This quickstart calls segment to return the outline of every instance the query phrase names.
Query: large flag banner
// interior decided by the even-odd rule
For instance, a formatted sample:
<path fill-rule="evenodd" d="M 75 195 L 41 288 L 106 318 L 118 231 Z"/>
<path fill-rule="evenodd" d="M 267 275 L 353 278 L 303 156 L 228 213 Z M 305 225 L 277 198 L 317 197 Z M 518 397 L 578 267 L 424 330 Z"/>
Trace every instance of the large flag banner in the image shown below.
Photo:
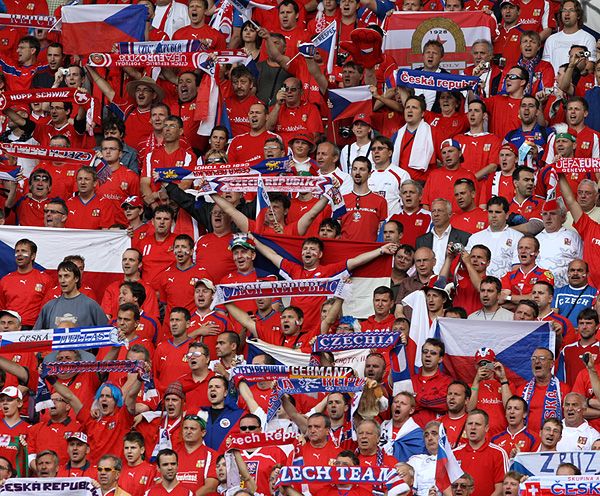
<path fill-rule="evenodd" d="M 354 87 L 329 90 L 328 94 L 331 105 L 330 111 L 332 120 L 347 118 L 353 118 L 356 114 L 361 113 L 369 115 L 372 113 L 372 96 L 368 85 Z"/>
<path fill-rule="evenodd" d="M 476 351 L 480 348 L 487 347 L 494 350 L 497 360 L 503 364 L 509 379 L 518 385 L 533 379 L 530 357 L 537 347 L 544 347 L 553 350 L 555 345 L 555 334 L 548 322 L 530 321 L 494 321 L 493 325 L 484 320 L 467 320 L 447 318 L 439 318 L 435 324 L 435 335 L 445 343 L 446 353 L 443 363 L 450 375 L 466 382 L 471 383 L 475 375 L 476 367 L 474 356 Z"/>
<path fill-rule="evenodd" d="M 588 475 L 597 474 L 600 468 L 600 451 L 572 451 L 570 452 L 521 452 L 516 454 L 515 458 L 511 460 L 510 470 L 514 470 L 529 476 L 533 476 L 554 475 L 558 467 L 561 463 L 571 463 L 580 468 L 582 475 Z"/>
<path fill-rule="evenodd" d="M 12 478 L 6 479 L 0 489 L 0 496 L 18 495 L 19 496 L 102 496 L 102 492 L 100 488 L 95 486 L 91 478 L 85 477 L 65 477 L 63 478 Z"/>
<path fill-rule="evenodd" d="M 391 269 L 391 256 L 385 255 L 378 257 L 371 262 L 357 268 L 351 273 L 352 281 L 352 295 L 349 299 L 344 301 L 344 315 L 353 315 L 357 318 L 366 318 L 372 314 L 372 306 L 373 290 L 380 286 L 389 285 Z M 323 240 L 324 248 L 321 264 L 325 265 L 335 263 L 352 258 L 362 253 L 377 249 L 383 245 L 379 243 L 367 242 L 351 242 L 332 239 Z M 302 244 L 305 238 L 288 236 L 262 236 L 254 234 L 257 239 L 271 248 L 284 258 L 295 263 L 302 264 L 301 259 Z M 259 277 L 280 272 L 274 266 L 263 257 L 257 254 L 255 263 Z"/>
<path fill-rule="evenodd" d="M 131 246 L 131 242 L 125 231 L 68 229 L 18 226 L 0 226 L 0 277 L 16 270 L 14 255 L 14 247 L 18 240 L 26 238 L 36 243 L 38 250 L 34 267 L 40 270 L 54 271 L 65 256 L 77 254 L 82 256 L 85 260 L 85 270 L 83 282 L 94 289 L 97 294 L 101 295 L 108 284 L 123 277 L 121 262 L 122 253 Z"/>
<path fill-rule="evenodd" d="M 577 476 L 551 476 L 531 477 L 521 483 L 519 489 L 519 494 L 525 496 L 540 496 L 563 495 L 596 495 L 600 494 L 600 475 L 581 475 Z"/>
<path fill-rule="evenodd" d="M 383 50 L 393 58 L 400 67 L 415 68 L 422 66 L 422 55 L 424 44 L 431 40 L 438 40 L 443 44 L 445 53 L 441 66 L 447 70 L 457 72 L 473 62 L 471 48 L 474 42 L 481 39 L 491 41 L 495 37 L 496 23 L 494 17 L 481 11 L 437 12 L 433 15 L 429 12 L 413 12 L 397 11 L 387 17 L 384 27 L 385 34 L 383 44 Z"/>
<path fill-rule="evenodd" d="M 64 6 L 61 11 L 62 15 L 62 41 L 65 53 L 72 54 L 89 54 L 93 52 L 111 52 L 114 44 L 121 42 L 128 42 L 143 41 L 146 21 L 148 10 L 146 5 L 88 5 Z"/>

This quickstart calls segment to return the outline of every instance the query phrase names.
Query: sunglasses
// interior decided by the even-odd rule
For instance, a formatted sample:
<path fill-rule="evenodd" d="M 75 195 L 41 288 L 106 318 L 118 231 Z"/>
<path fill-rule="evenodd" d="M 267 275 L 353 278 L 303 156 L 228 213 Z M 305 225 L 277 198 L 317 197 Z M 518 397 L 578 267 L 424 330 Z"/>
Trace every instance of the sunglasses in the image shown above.
<path fill-rule="evenodd" d="M 518 75 L 514 74 L 508 74 L 506 78 L 506 79 L 511 80 L 524 80 L 524 78 Z"/>
<path fill-rule="evenodd" d="M 52 209 L 44 209 L 44 213 L 48 214 L 59 215 L 67 215 L 63 212 L 58 210 Z"/>
<path fill-rule="evenodd" d="M 245 431 L 255 431 L 259 429 L 259 426 L 254 425 L 250 425 L 248 426 L 240 426 L 240 431 L 244 432 Z"/>
<path fill-rule="evenodd" d="M 186 354 L 186 358 L 190 359 L 191 358 L 203 356 L 208 356 L 203 353 L 198 351 L 194 351 L 196 352 L 189 352 Z"/>
<path fill-rule="evenodd" d="M 293 87 L 283 86 L 283 89 L 287 92 L 296 92 L 300 90 L 301 89 L 297 87 Z"/>
<path fill-rule="evenodd" d="M 50 180 L 50 177 L 47 175 L 37 175 L 32 177 L 32 181 L 44 181 L 46 182 Z"/>
<path fill-rule="evenodd" d="M 114 468 L 102 467 L 98 467 L 97 470 L 100 473 L 105 472 L 107 473 L 115 471 L 115 469 Z"/>

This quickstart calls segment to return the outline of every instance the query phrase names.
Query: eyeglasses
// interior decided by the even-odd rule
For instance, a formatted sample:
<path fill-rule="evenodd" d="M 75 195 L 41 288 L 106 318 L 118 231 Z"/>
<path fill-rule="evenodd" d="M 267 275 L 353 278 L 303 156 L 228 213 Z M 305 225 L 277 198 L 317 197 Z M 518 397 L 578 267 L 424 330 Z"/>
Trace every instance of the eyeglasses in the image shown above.
<path fill-rule="evenodd" d="M 44 213 L 48 214 L 59 215 L 67 215 L 63 212 L 58 210 L 52 209 L 44 209 Z"/>
<path fill-rule="evenodd" d="M 370 149 L 372 149 L 372 151 L 391 150 L 388 147 L 384 146 L 374 146 Z"/>
<path fill-rule="evenodd" d="M 300 90 L 300 88 L 299 87 L 295 87 L 283 86 L 283 89 L 287 92 L 296 92 Z"/>
<path fill-rule="evenodd" d="M 460 488 L 463 489 L 471 488 L 472 486 L 472 485 L 465 483 L 454 483 L 450 486 L 454 489 Z"/>
<path fill-rule="evenodd" d="M 11 471 L 11 468 L 2 466 L 0 466 L 0 470 L 9 471 Z"/>
<path fill-rule="evenodd" d="M 204 353 L 197 351 L 193 351 L 195 352 L 189 352 L 186 354 L 186 358 L 188 359 L 196 357 L 205 356 L 209 356 Z"/>
<path fill-rule="evenodd" d="M 259 426 L 255 425 L 249 425 L 247 426 L 240 426 L 240 431 L 244 432 L 245 431 L 255 431 L 259 429 Z"/>
<path fill-rule="evenodd" d="M 532 362 L 536 361 L 540 361 L 543 362 L 550 359 L 549 357 L 541 356 L 532 356 L 531 359 Z"/>
<path fill-rule="evenodd" d="M 46 175 L 37 175 L 32 177 L 32 181 L 42 181 L 46 182 L 50 181 L 50 176 Z"/>
<path fill-rule="evenodd" d="M 107 473 L 112 472 L 117 470 L 115 468 L 103 467 L 98 467 L 97 470 L 100 473 L 105 472 Z"/>
<path fill-rule="evenodd" d="M 516 74 L 508 74 L 506 77 L 506 79 L 511 80 L 524 80 L 524 78 L 523 77 Z"/>

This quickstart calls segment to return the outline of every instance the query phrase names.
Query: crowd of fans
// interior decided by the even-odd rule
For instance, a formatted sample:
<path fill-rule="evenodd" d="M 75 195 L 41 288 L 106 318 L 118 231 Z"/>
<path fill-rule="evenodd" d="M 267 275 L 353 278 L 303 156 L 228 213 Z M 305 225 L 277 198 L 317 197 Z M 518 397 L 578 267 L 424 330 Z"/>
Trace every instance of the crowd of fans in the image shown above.
<path fill-rule="evenodd" d="M 517 495 L 523 475 L 508 468 L 518 452 L 600 450 L 599 310 L 600 258 L 600 206 L 597 171 L 558 172 L 555 165 L 563 158 L 600 158 L 600 64 L 596 64 L 597 40 L 583 28 L 583 11 L 579 0 L 403 0 L 271 1 L 254 8 L 250 19 L 211 0 L 137 0 L 147 7 L 146 40 L 201 40 L 209 51 L 245 49 L 249 64 L 217 64 L 214 79 L 226 119 L 209 122 L 201 110 L 208 102 L 209 73 L 156 68 L 97 69 L 86 64 L 86 54 L 64 53 L 60 30 L 0 26 L 0 92 L 46 88 L 74 88 L 90 96 L 86 103 L 56 101 L 9 104 L 0 115 L 0 142 L 39 145 L 48 149 L 94 149 L 103 167 L 2 154 L 2 166 L 21 168 L 16 181 L 2 180 L 0 224 L 54 228 L 126 230 L 132 245 L 122 255 L 122 277 L 104 288 L 86 286 L 84 257 L 66 252 L 54 278 L 35 267 L 39 243 L 23 237 L 14 248 L 15 271 L 0 279 L 0 332 L 113 325 L 129 346 L 83 351 L 0 353 L 0 477 L 92 477 L 105 495 L 324 495 L 385 494 L 386 487 L 324 484 L 273 487 L 280 467 L 290 464 L 395 467 L 410 489 L 401 494 L 434 496 L 439 429 L 442 424 L 464 473 L 445 493 L 460 496 Z M 492 348 L 479 349 L 471 385 L 444 372 L 445 343 L 430 337 L 418 352 L 423 367 L 411 371 L 412 391 L 398 390 L 390 374 L 390 359 L 385 350 L 369 349 L 355 373 L 368 379 L 363 392 L 284 395 L 276 418 L 266 422 L 273 381 L 230 383 L 232 368 L 240 364 L 274 365 L 271 354 L 247 355 L 251 339 L 308 353 L 316 336 L 323 333 L 395 331 L 407 345 L 415 309 L 406 301 L 414 292 L 424 292 L 429 326 L 438 317 L 499 321 L 549 321 L 557 346 L 531 350 L 532 382 L 513 382 Z M 435 91 L 392 84 L 398 65 L 381 48 L 388 18 L 395 11 L 481 11 L 498 21 L 493 39 L 474 41 L 466 74 L 481 80 L 475 91 Z M 346 213 L 335 219 L 329 197 L 314 194 L 269 192 L 270 207 L 257 213 L 256 192 L 199 195 L 202 179 L 162 182 L 155 169 L 179 167 L 193 172 L 203 165 L 250 164 L 288 156 L 292 175 L 328 176 L 343 195 Z M 343 315 L 340 297 L 260 298 L 211 308 L 217 284 L 345 276 L 383 256 L 390 259 L 389 284 L 374 288 L 370 315 Z M 37 413 L 34 408 L 41 362 L 143 360 L 159 394 L 148 399 L 142 372 L 76 373 L 45 377 L 54 405 Z M 342 125 L 330 119 L 330 89 L 369 86 L 373 104 Z M 278 430 L 299 434 L 300 445 L 227 450 L 229 434 Z M 445 40 L 425 37 L 418 71 L 445 74 Z M 333 22 L 337 24 L 335 65 L 327 72 L 327 54 L 298 49 Z M 60 16 L 62 1 L 2 0 L 7 13 Z M 373 243 L 352 258 L 323 265 L 324 239 Z M 304 237 L 298 262 L 286 259 L 251 233 L 273 238 Z M 351 46 L 358 38 L 374 40 L 373 57 L 364 57 Z M 264 279 L 256 274 L 257 255 L 271 262 L 276 270 Z M 403 446 L 404 436 L 417 430 L 417 450 Z M 577 475 L 582 468 L 564 462 L 557 474 Z M 332 353 L 317 353 L 321 366 L 336 366 Z M 128 4 L 98 0 L 82 4 Z"/>

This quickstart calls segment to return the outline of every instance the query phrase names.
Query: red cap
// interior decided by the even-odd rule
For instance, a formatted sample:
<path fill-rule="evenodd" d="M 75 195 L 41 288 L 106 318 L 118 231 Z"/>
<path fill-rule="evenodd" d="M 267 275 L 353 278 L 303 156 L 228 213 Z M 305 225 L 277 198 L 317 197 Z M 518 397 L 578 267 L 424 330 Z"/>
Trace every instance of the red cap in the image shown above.
<path fill-rule="evenodd" d="M 304 141 L 310 144 L 312 150 L 315 146 L 314 138 L 309 134 L 307 133 L 297 133 L 299 134 L 295 134 L 289 141 L 290 146 L 291 145 L 293 141 L 298 140 Z"/>
<path fill-rule="evenodd" d="M 555 210 L 560 209 L 560 204 L 559 206 L 557 199 L 552 199 L 554 200 L 545 201 L 543 205 L 542 211 L 546 212 L 550 212 Z"/>
<path fill-rule="evenodd" d="M 518 0 L 502 0 L 500 3 L 500 7 L 501 9 L 504 4 L 510 4 L 512 5 L 520 8 L 520 1 Z"/>
<path fill-rule="evenodd" d="M 484 348 L 479 348 L 475 354 L 475 359 L 477 364 L 478 364 L 483 361 L 493 362 L 496 361 L 496 357 L 495 353 L 491 348 L 483 347 Z"/>
<path fill-rule="evenodd" d="M 369 126 L 372 127 L 372 123 L 371 116 L 367 114 L 363 113 L 359 113 L 354 116 L 352 123 L 353 124 L 357 122 L 363 122 Z"/>
<path fill-rule="evenodd" d="M 125 199 L 121 205 L 121 209 L 122 208 L 126 205 L 130 205 L 130 206 L 139 208 L 143 208 L 144 205 L 142 200 L 141 197 L 137 196 L 130 196 Z"/>
<path fill-rule="evenodd" d="M 507 150 L 511 151 L 517 158 L 519 155 L 518 149 L 514 144 L 510 143 L 505 143 L 501 146 L 500 150 Z"/>

